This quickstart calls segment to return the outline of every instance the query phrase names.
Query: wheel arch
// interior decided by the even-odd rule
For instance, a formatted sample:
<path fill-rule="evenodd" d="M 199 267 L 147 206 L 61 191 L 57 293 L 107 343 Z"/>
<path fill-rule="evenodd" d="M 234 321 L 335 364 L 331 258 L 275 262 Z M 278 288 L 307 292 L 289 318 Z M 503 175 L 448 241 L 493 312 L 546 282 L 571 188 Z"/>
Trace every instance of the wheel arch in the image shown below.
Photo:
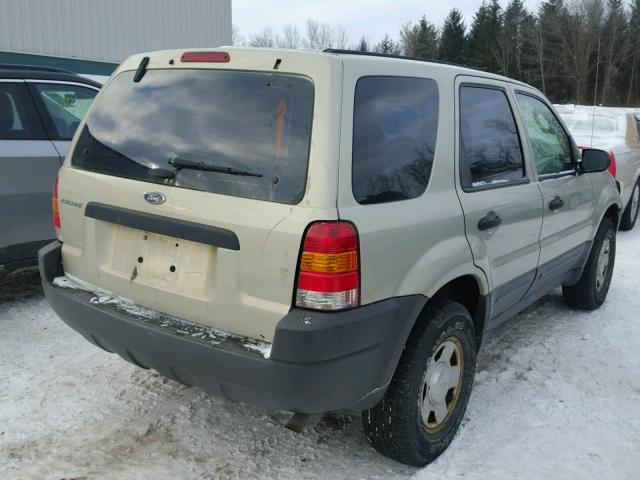
<path fill-rule="evenodd" d="M 475 331 L 477 348 L 480 348 L 485 327 L 487 323 L 490 312 L 490 296 L 488 290 L 488 285 L 483 273 L 476 272 L 460 275 L 448 280 L 443 284 L 436 288 L 432 294 L 427 296 L 428 299 L 422 310 L 418 316 L 405 342 L 406 343 L 413 333 L 417 325 L 420 324 L 430 306 L 439 301 L 446 300 L 454 301 L 464 306 L 469 312 L 473 321 Z"/>
<path fill-rule="evenodd" d="M 622 211 L 620 205 L 614 203 L 608 206 L 601 217 L 599 221 L 595 230 L 596 234 L 604 218 L 608 218 L 612 220 L 617 229 L 618 229 L 622 216 Z"/>

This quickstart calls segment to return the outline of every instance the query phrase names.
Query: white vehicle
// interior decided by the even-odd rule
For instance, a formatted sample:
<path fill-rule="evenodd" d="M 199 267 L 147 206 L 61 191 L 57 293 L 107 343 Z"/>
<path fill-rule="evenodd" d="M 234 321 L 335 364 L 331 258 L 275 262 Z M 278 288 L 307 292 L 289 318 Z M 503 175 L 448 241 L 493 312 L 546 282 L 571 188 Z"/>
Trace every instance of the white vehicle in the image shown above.
<path fill-rule="evenodd" d="M 585 147 L 603 149 L 609 151 L 611 160 L 610 171 L 618 183 L 623 203 L 624 213 L 619 227 L 623 230 L 630 230 L 634 226 L 640 210 L 640 111 L 634 109 L 572 105 L 555 105 L 558 111 L 562 117 L 579 147 Z"/>

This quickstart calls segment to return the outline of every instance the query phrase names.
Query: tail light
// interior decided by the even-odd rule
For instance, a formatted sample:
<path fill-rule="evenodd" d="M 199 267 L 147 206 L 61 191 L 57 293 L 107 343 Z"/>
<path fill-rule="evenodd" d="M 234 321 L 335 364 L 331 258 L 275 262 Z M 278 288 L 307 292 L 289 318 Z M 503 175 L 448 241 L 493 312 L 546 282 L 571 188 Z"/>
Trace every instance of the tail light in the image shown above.
<path fill-rule="evenodd" d="M 53 223 L 57 236 L 59 233 L 60 228 L 61 230 L 61 225 L 59 213 L 58 190 L 59 179 L 57 175 L 54 181 L 52 200 L 52 209 Z"/>
<path fill-rule="evenodd" d="M 613 151 L 610 151 L 610 165 L 608 170 L 615 179 L 616 175 L 616 171 L 617 173 L 616 164 L 616 160 L 615 155 Z"/>
<path fill-rule="evenodd" d="M 299 263 L 295 303 L 297 307 L 318 310 L 341 310 L 355 307 L 359 305 L 360 290 L 358 233 L 354 225 L 347 222 L 319 222 L 311 224 L 305 235 Z"/>

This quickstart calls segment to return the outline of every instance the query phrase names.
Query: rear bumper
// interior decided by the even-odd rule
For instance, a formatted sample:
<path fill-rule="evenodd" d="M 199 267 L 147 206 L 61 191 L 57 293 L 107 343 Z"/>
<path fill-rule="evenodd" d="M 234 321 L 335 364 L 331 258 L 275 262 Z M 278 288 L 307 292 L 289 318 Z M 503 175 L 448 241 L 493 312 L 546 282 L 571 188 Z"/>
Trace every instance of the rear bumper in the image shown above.
<path fill-rule="evenodd" d="M 189 385 L 196 385 L 216 395 L 269 408 L 304 413 L 316 413 L 339 409 L 362 410 L 374 406 L 386 391 L 413 324 L 427 300 L 420 295 L 395 298 L 343 312 L 325 313 L 293 309 L 278 323 L 269 359 L 245 345 L 251 341 L 240 337 L 219 337 L 214 341 L 201 339 L 199 335 L 186 335 L 175 323 L 161 317 L 151 319 L 134 315 L 111 304 L 92 304 L 92 294 L 86 291 L 60 287 L 53 284 L 53 279 L 63 274 L 60 242 L 55 242 L 40 250 L 39 263 L 45 294 L 51 306 L 61 319 L 91 342 L 144 368 L 152 368 L 165 376 Z"/>

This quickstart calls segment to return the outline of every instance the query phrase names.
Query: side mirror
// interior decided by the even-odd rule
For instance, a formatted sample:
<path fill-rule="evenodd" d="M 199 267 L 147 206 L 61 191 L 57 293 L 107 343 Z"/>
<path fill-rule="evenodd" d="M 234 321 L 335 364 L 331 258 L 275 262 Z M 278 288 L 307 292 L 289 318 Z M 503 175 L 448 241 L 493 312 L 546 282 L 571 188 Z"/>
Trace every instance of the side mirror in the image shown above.
<path fill-rule="evenodd" d="M 582 156 L 581 167 L 583 173 L 592 173 L 605 171 L 610 167 L 610 158 L 609 153 L 603 150 L 587 148 L 582 150 Z"/>

